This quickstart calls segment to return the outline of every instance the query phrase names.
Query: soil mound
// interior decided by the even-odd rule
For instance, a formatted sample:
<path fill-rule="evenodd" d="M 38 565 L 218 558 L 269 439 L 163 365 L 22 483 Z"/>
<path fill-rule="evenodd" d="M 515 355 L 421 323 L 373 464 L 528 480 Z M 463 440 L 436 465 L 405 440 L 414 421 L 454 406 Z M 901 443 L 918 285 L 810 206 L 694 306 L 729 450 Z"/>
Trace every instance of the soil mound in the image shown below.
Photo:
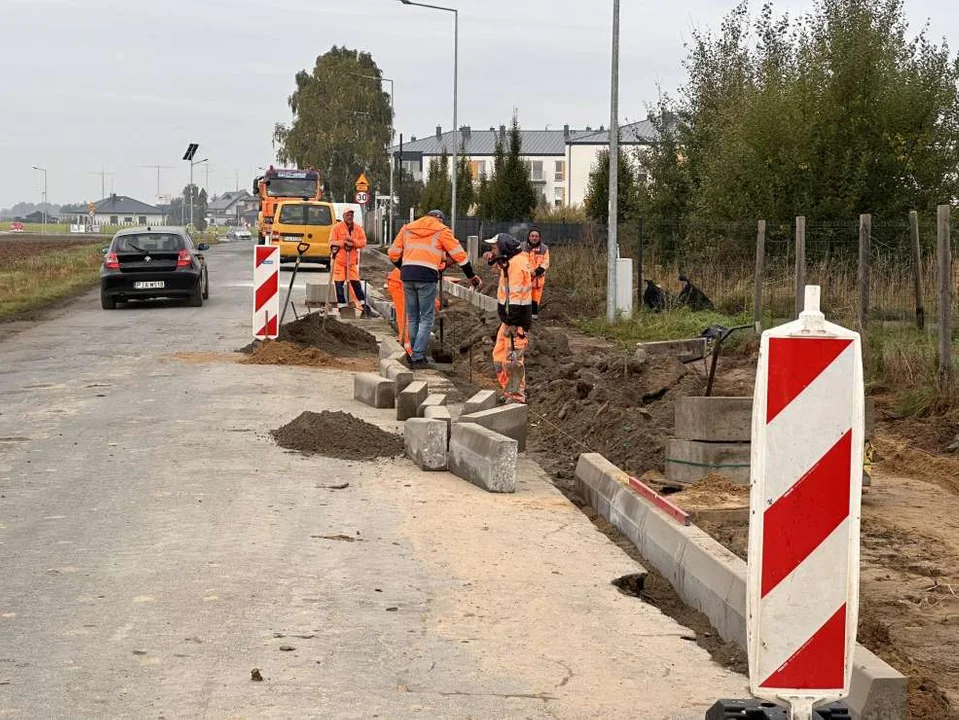
<path fill-rule="evenodd" d="M 373 335 L 358 327 L 341 322 L 331 317 L 327 319 L 324 327 L 323 318 L 319 313 L 313 313 L 296 321 L 283 325 L 280 330 L 278 340 L 283 342 L 290 343 L 306 348 L 315 348 L 327 354 L 342 357 L 352 357 L 375 356 L 377 352 L 377 342 Z M 253 354 L 261 343 L 256 341 L 237 351 L 246 354 Z"/>
<path fill-rule="evenodd" d="M 375 364 L 372 358 L 337 358 L 314 347 L 306 347 L 287 342 L 277 340 L 265 342 L 256 346 L 249 355 L 241 360 L 242 364 L 304 366 L 308 367 L 346 369 L 360 371 L 370 371 L 375 369 Z"/>
<path fill-rule="evenodd" d="M 309 454 L 318 454 L 329 457 L 354 460 L 371 460 L 382 457 L 394 457 L 404 453 L 404 437 L 388 432 L 346 413 L 325 411 L 321 413 L 306 411 L 289 423 L 271 433 L 278 445 L 285 448 Z"/>
<path fill-rule="evenodd" d="M 717 473 L 712 473 L 687 488 L 670 496 L 670 500 L 685 508 L 708 508 L 726 505 L 748 506 L 750 495 L 750 486 L 736 483 Z"/>

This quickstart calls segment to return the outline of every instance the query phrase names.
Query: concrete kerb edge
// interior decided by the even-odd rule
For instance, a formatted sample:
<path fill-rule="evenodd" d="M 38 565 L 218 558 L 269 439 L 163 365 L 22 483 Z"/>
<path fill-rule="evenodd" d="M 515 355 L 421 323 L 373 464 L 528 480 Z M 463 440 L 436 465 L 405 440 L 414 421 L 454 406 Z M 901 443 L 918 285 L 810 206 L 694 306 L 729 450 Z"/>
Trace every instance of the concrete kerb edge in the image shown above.
<path fill-rule="evenodd" d="M 703 612 L 723 639 L 746 647 L 746 563 L 696 526 L 681 526 L 628 488 L 628 475 L 597 453 L 580 455 L 575 474 L 577 486 L 584 498 L 595 510 L 629 538 L 647 561 L 669 581 L 685 603 Z M 903 675 L 859 644 L 854 651 L 851 691 L 847 703 L 854 717 L 863 720 L 898 720 L 905 716 L 907 681 Z"/>

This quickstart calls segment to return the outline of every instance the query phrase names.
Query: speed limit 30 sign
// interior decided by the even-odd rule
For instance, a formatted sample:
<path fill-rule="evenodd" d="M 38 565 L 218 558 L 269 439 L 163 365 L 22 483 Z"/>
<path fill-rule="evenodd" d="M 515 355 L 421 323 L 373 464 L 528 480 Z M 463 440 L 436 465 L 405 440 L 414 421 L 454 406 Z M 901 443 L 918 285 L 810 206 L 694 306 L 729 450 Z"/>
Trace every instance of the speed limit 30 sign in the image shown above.
<path fill-rule="evenodd" d="M 355 201 L 357 204 L 364 205 L 369 201 L 369 196 L 368 192 L 362 191 L 358 191 L 355 196 Z"/>

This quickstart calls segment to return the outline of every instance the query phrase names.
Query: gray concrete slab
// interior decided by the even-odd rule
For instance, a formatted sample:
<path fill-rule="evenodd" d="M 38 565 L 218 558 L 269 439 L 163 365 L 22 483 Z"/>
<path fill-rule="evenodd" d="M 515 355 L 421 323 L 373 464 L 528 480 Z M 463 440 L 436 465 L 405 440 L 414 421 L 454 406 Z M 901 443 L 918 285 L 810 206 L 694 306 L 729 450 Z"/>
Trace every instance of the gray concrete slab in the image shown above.
<path fill-rule="evenodd" d="M 517 442 L 480 425 L 469 423 L 452 425 L 449 446 L 449 468 L 452 473 L 492 493 L 511 493 L 515 491 L 516 484 Z"/>
<path fill-rule="evenodd" d="M 354 399 L 372 407 L 382 409 L 393 408 L 395 403 L 394 390 L 394 383 L 388 379 L 372 373 L 357 373 L 354 377 Z"/>
<path fill-rule="evenodd" d="M 684 440 L 714 442 L 751 442 L 752 403 L 753 399 L 749 397 L 720 397 L 688 396 L 676 399 L 673 437 Z"/>
<path fill-rule="evenodd" d="M 458 419 L 457 423 L 475 423 L 513 439 L 517 441 L 519 451 L 523 453 L 526 449 L 529 410 L 526 404 L 510 404 L 486 410 L 461 415 Z"/>
<path fill-rule="evenodd" d="M 404 423 L 405 454 L 422 470 L 445 470 L 447 466 L 447 452 L 449 427 L 444 421 L 417 417 L 408 419 Z"/>
<path fill-rule="evenodd" d="M 462 414 L 470 414 L 493 408 L 497 406 L 497 399 L 496 392 L 492 390 L 483 390 L 476 393 L 466 401 L 463 407 Z"/>
<path fill-rule="evenodd" d="M 670 439 L 667 444 L 665 463 L 665 474 L 670 481 L 682 483 L 693 483 L 712 473 L 718 473 L 735 482 L 745 485 L 749 484 L 750 464 L 751 460 L 749 443 L 723 443 Z"/>
<path fill-rule="evenodd" d="M 345 411 L 393 433 L 403 432 L 391 415 L 353 401 L 350 374 L 314 368 L 242 365 L 232 351 L 250 341 L 251 243 L 230 243 L 210 249 L 211 300 L 199 309 L 161 302 L 102 312 L 94 291 L 55 316 L 0 343 L 0 631 L 0 710 L 11 718 L 106 717 L 528 718 L 532 719 L 636 716 L 637 697 L 648 719 L 699 720 L 715 698 L 744 696 L 745 679 L 714 664 L 698 646 L 682 639 L 689 631 L 647 604 L 621 594 L 610 581 L 638 568 L 559 493 L 535 464 L 520 459 L 514 496 L 491 495 L 447 473 L 424 473 L 404 459 L 361 462 L 290 453 L 272 443 L 268 433 L 305 411 Z M 263 683 L 249 681 L 253 667 L 261 669 Z"/>
<path fill-rule="evenodd" d="M 417 417 L 419 408 L 426 399 L 429 392 L 428 382 L 421 380 L 410 382 L 396 397 L 396 419 L 402 421 Z"/>

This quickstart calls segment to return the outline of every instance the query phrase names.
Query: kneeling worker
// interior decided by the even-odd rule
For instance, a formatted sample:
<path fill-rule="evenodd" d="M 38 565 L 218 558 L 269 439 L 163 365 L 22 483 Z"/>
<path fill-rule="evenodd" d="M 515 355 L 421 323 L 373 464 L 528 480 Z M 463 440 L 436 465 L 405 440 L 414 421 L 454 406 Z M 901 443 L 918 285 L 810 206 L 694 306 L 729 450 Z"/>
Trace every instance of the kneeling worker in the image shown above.
<path fill-rule="evenodd" d="M 501 322 L 493 352 L 493 364 L 507 402 L 526 403 L 526 385 L 524 356 L 529 343 L 529 331 L 532 321 L 532 277 L 528 254 L 522 251 L 522 246 L 516 238 L 506 233 L 501 233 L 486 241 L 494 247 L 483 256 L 493 266 L 499 268 L 498 303 L 498 314 Z"/>
<path fill-rule="evenodd" d="M 445 214 L 439 210 L 432 210 L 425 216 L 402 227 L 388 251 L 389 258 L 400 270 L 404 288 L 405 310 L 409 339 L 413 345 L 409 363 L 412 368 L 428 367 L 427 353 L 433 326 L 440 267 L 446 252 L 460 266 L 474 288 L 482 288 L 482 281 L 473 270 L 467 254 L 446 224 Z"/>
<path fill-rule="evenodd" d="M 332 227 L 330 238 L 332 277 L 336 290 L 337 302 L 340 309 L 348 307 L 350 303 L 346 282 L 348 281 L 357 300 L 361 305 L 362 316 L 367 317 L 371 315 L 360 280 L 359 269 L 359 249 L 367 246 L 367 238 L 362 227 L 354 223 L 354 211 L 349 209 L 343 213 L 343 220 Z"/>

